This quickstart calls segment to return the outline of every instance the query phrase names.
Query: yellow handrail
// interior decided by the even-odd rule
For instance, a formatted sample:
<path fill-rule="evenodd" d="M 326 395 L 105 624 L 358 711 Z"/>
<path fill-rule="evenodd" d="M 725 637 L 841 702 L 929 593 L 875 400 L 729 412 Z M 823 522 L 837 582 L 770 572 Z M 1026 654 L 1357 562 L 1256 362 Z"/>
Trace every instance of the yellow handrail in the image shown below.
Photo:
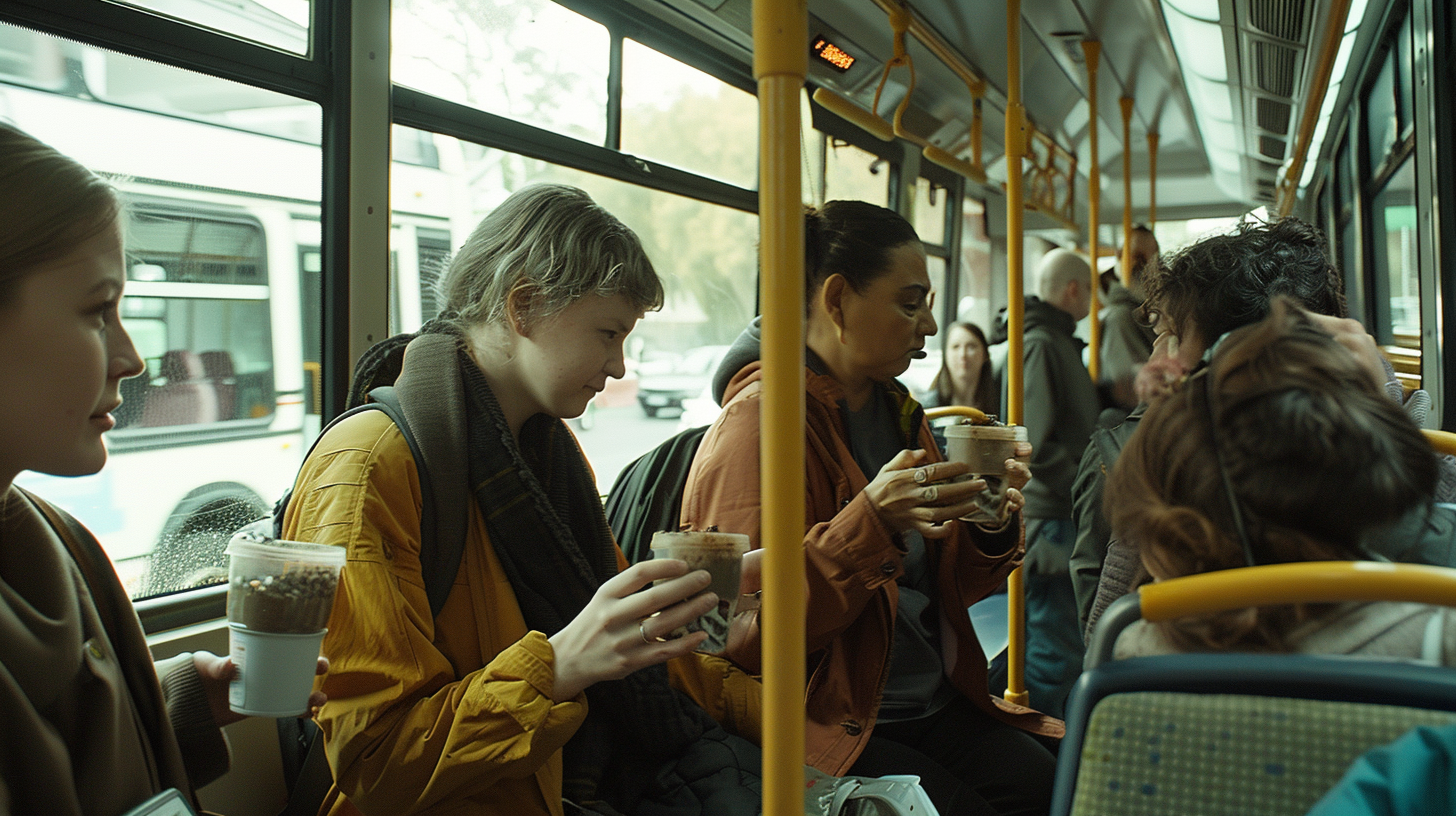
<path fill-rule="evenodd" d="M 955 155 L 955 151 L 949 151 L 932 144 L 926 145 L 921 153 L 925 159 L 958 173 L 974 183 L 984 185 L 987 179 L 984 169 L 982 153 L 982 103 L 985 92 L 985 81 L 974 77 L 974 81 L 968 80 L 967 86 L 972 98 L 972 118 L 968 135 L 971 158 L 969 162 L 960 159 Z"/>
<path fill-rule="evenodd" d="M 989 418 L 984 412 L 971 406 L 951 405 L 925 409 L 926 420 L 934 420 L 954 416 L 968 417 L 975 424 L 985 424 Z"/>
<path fill-rule="evenodd" d="M 815 90 L 812 96 L 813 100 L 829 111 L 848 121 L 882 141 L 893 142 L 895 137 L 891 125 L 882 118 L 837 93 L 822 87 Z"/>
<path fill-rule="evenodd" d="M 1024 340 L 1023 219 L 1022 161 L 1026 151 L 1026 129 L 1024 109 L 1022 104 L 1020 55 L 1021 0 L 1007 0 L 1007 103 L 1005 119 L 1005 133 L 1007 180 L 1007 227 L 1008 323 L 1007 391 L 1008 425 L 1022 425 L 1024 415 L 1023 348 Z M 1008 685 L 1004 696 L 1008 701 L 1024 705 L 1029 701 L 1024 683 L 1025 661 L 1025 620 L 1023 569 L 1017 567 L 1008 577 Z"/>
<path fill-rule="evenodd" d="M 1089 210 L 1088 244 L 1091 294 L 1090 309 L 1090 340 L 1088 372 L 1094 382 L 1098 381 L 1100 369 L 1100 348 L 1101 328 L 1098 316 L 1100 309 L 1100 280 L 1097 263 L 1099 251 L 1098 236 L 1100 213 L 1100 172 L 1098 98 L 1098 70 L 1100 58 L 1100 41 L 1089 40 L 1081 43 L 1088 76 L 1089 132 L 1088 206 Z"/>
<path fill-rule="evenodd" d="M 805 464 L 804 459 L 805 388 L 803 371 L 804 245 L 801 190 L 799 97 L 807 71 L 807 0 L 756 0 L 753 4 L 754 66 L 760 110 L 760 226 L 763 388 L 761 400 L 761 534 L 764 551 L 762 609 L 764 710 L 763 787 L 765 816 L 802 816 L 805 749 L 805 570 L 803 553 Z"/>
<path fill-rule="evenodd" d="M 1224 570 L 1166 580 L 1140 587 L 1139 596 L 1143 620 L 1155 622 L 1257 606 L 1309 603 L 1388 600 L 1456 606 L 1456 569 L 1404 563 L 1323 561 L 1268 565 Z"/>
<path fill-rule="evenodd" d="M 1292 212 L 1300 179 L 1318 120 L 1347 22 L 1351 0 L 1333 0 L 1325 17 L 1328 22 L 1309 92 L 1304 104 L 1292 159 L 1278 187 L 1277 213 L 1282 217 Z"/>
<path fill-rule="evenodd" d="M 1149 174 L 1149 209 L 1147 223 L 1150 230 L 1156 223 L 1157 158 L 1160 139 L 1160 134 L 1156 132 L 1149 132 L 1147 136 L 1150 166 Z"/>
<path fill-rule="evenodd" d="M 1120 274 L 1124 286 L 1131 286 L 1131 248 L 1130 243 L 1132 228 L 1132 214 L 1131 151 L 1130 130 L 1134 101 L 1131 97 L 1124 96 L 1119 99 L 1122 117 L 1123 152 L 1123 241 L 1120 261 L 1121 269 Z"/>
<path fill-rule="evenodd" d="M 1442 430 L 1423 429 L 1423 433 L 1432 447 L 1437 453 L 1445 455 L 1456 455 L 1456 433 Z"/>

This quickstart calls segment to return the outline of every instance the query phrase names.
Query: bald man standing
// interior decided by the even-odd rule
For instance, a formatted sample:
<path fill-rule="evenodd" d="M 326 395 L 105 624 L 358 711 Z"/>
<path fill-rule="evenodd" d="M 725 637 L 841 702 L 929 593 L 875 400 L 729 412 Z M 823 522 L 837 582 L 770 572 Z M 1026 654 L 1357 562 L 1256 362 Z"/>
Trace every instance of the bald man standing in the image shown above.
<path fill-rule="evenodd" d="M 1073 336 L 1077 322 L 1088 315 L 1090 306 L 1090 269 L 1084 257 L 1065 249 L 1055 249 L 1043 256 L 1037 271 L 1039 297 L 1026 298 L 1024 356 L 1025 425 L 1034 447 L 1031 482 L 1024 488 L 1027 550 L 1026 569 L 1028 649 L 1025 674 L 1032 707 L 1061 718 L 1066 697 L 1081 669 L 1083 645 L 1068 563 L 1077 530 L 1072 520 L 1072 484 L 1101 407 L 1097 391 L 1082 361 L 1081 342 Z"/>

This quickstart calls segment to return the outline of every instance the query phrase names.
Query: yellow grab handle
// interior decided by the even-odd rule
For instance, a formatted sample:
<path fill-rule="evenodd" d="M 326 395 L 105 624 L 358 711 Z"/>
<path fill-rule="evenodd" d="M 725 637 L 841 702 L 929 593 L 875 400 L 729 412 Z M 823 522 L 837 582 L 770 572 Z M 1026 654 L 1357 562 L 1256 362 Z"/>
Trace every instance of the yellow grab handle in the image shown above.
<path fill-rule="evenodd" d="M 1138 590 L 1143 619 L 1154 622 L 1250 607 L 1303 603 L 1388 600 L 1456 606 L 1456 569 L 1414 564 L 1354 561 L 1322 561 L 1245 567 L 1182 577 L 1145 585 Z"/>
<path fill-rule="evenodd" d="M 1456 433 L 1440 430 L 1423 429 L 1423 433 L 1432 447 L 1437 453 L 1445 455 L 1456 455 Z"/>
<path fill-rule="evenodd" d="M 857 126 L 871 135 L 883 141 L 892 142 L 896 139 L 890 124 L 874 113 L 865 109 L 854 102 L 826 88 L 817 88 L 812 95 L 813 100 L 824 108 Z"/>
<path fill-rule="evenodd" d="M 926 420 L 934 420 L 952 416 L 959 416 L 971 418 L 973 424 L 985 424 L 988 416 L 983 412 L 971 406 L 952 405 L 925 409 Z"/>

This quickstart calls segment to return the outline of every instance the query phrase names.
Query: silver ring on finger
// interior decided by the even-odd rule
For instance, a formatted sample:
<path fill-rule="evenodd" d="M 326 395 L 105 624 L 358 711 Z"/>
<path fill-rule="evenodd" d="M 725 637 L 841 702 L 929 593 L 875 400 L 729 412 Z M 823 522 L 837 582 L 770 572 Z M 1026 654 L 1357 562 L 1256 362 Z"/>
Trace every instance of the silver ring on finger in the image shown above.
<path fill-rule="evenodd" d="M 646 635 L 645 628 L 645 619 L 639 622 L 639 633 L 644 644 L 651 646 L 653 644 L 653 640 Z"/>
<path fill-rule="evenodd" d="M 923 500 L 932 502 L 938 499 L 938 486 L 933 485 L 922 489 Z"/>
<path fill-rule="evenodd" d="M 927 481 L 928 475 L 925 469 L 916 469 L 913 474 L 913 480 L 918 484 L 923 484 Z"/>

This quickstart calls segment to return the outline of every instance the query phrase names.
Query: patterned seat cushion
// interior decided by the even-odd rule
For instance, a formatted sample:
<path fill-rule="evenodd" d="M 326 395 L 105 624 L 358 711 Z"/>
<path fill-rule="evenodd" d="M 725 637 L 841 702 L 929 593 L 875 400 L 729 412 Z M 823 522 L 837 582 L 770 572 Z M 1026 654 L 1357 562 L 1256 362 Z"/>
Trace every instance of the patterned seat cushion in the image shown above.
<path fill-rule="evenodd" d="M 1180 816 L 1246 816 L 1250 814 L 1303 814 L 1336 782 L 1356 758 L 1372 747 L 1392 741 L 1415 726 L 1456 724 L 1456 713 L 1389 705 L 1241 695 L 1210 695 L 1174 692 L 1136 692 L 1110 695 L 1099 702 L 1089 720 L 1081 755 L 1072 812 L 1079 815 L 1134 816 L 1165 814 Z"/>

